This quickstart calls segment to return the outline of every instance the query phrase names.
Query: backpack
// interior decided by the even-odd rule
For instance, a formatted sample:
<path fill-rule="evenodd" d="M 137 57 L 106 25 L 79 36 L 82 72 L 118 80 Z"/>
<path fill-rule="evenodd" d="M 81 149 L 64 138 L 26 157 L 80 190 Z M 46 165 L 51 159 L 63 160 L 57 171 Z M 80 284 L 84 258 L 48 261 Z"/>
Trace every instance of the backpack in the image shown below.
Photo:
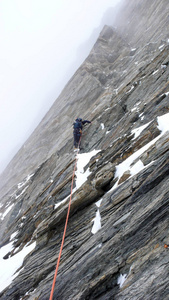
<path fill-rule="evenodd" d="M 77 121 L 73 124 L 74 128 L 73 126 L 74 130 L 74 131 L 78 131 L 79 132 L 81 128 L 82 130 L 82 123 L 78 121 Z"/>

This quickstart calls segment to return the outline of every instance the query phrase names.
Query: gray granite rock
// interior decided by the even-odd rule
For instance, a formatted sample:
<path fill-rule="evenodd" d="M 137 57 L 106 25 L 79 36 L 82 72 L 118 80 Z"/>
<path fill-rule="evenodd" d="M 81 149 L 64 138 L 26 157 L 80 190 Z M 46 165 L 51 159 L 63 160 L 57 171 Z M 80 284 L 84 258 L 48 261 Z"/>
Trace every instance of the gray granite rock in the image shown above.
<path fill-rule="evenodd" d="M 158 126 L 158 117 L 169 113 L 169 70 L 168 19 L 169 6 L 167 1 L 125 0 L 117 17 L 116 28 L 105 26 L 89 55 L 68 83 L 57 100 L 25 144 L 11 162 L 1 177 L 1 217 L 0 246 L 8 244 L 12 233 L 18 232 L 13 241 L 13 250 L 3 256 L 6 260 L 20 252 L 24 246 L 36 241 L 36 248 L 25 257 L 19 273 L 9 286 L 0 293 L 0 299 L 5 300 L 38 300 L 49 299 L 54 274 L 62 238 L 68 206 L 72 176 L 76 156 L 73 152 L 72 123 L 77 116 L 90 119 L 93 123 L 84 127 L 81 153 L 89 152 L 95 149 L 100 150 L 90 160 L 85 168 L 90 170 L 90 175 L 80 188 L 74 190 L 66 235 L 55 287 L 53 299 L 70 299 L 74 300 L 95 299 L 141 299 L 168 299 L 169 252 L 169 224 L 168 220 L 169 210 L 169 130 L 162 134 Z M 95 234 L 92 230 L 95 218 L 99 212 L 101 227 Z M 130 159 L 119 178 L 116 173 L 120 163 L 125 163 Z M 145 125 L 140 134 L 135 135 L 136 130 Z M 133 170 L 137 163 L 141 164 L 140 168 Z M 10 211 L 2 218 L 8 207 Z"/>

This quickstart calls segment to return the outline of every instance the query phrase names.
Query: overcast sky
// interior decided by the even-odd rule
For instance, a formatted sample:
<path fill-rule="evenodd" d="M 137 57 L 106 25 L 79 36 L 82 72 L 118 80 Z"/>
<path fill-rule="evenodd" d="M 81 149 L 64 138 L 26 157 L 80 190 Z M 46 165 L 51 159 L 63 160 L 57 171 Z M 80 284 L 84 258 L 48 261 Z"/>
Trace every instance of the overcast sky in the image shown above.
<path fill-rule="evenodd" d="M 113 7 L 122 0 L 0 0 L 0 174 L 4 168 L 31 133 L 54 102 L 68 80 L 87 56 L 99 33 L 103 19 L 104 14 L 108 8 Z M 85 50 L 81 45 L 85 45 Z"/>

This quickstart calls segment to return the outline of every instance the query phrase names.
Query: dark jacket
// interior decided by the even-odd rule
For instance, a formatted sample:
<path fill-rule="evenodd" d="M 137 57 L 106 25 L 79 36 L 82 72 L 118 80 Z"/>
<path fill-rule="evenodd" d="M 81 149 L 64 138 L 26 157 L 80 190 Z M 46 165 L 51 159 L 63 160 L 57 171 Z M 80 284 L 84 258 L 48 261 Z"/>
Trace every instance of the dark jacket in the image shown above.
<path fill-rule="evenodd" d="M 79 118 L 77 118 L 73 124 L 74 133 L 78 133 L 77 134 L 81 132 L 82 129 L 84 124 L 88 123 L 92 123 L 91 122 L 87 120 L 83 120 Z"/>

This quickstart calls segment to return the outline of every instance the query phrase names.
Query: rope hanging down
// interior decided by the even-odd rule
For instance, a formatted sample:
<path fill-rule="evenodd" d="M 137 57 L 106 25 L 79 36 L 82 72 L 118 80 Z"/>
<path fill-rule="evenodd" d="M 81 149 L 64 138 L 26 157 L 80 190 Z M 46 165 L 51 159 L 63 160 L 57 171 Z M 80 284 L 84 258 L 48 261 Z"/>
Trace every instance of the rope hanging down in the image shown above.
<path fill-rule="evenodd" d="M 52 300 L 53 298 L 55 284 L 58 270 L 61 256 L 62 251 L 65 237 L 67 226 L 68 221 L 69 217 L 71 203 L 72 197 L 73 185 L 74 179 L 77 163 L 77 156 L 76 154 L 76 158 L 73 172 L 71 186 L 71 190 L 69 204 L 67 214 L 64 230 L 63 234 L 62 241 L 59 254 L 57 263 L 54 276 L 51 292 L 49 300 Z M 80 136 L 79 144 L 78 147 L 80 144 L 81 138 Z M 79 151 L 79 150 L 78 148 L 77 155 Z"/>

